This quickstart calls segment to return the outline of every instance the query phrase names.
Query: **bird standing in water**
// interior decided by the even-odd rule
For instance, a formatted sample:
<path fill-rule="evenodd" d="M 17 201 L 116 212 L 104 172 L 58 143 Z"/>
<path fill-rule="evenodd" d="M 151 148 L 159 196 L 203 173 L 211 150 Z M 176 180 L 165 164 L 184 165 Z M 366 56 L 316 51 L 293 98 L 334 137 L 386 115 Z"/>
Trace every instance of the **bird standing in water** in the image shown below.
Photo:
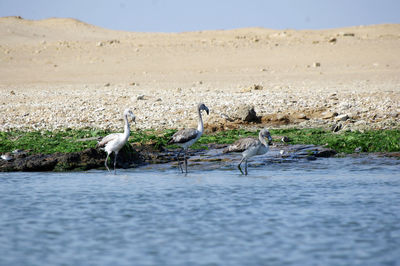
<path fill-rule="evenodd" d="M 180 146 L 181 150 L 178 152 L 177 159 L 179 167 L 183 173 L 184 171 L 180 161 L 179 162 L 179 157 L 182 151 L 184 154 L 185 171 L 187 174 L 187 161 L 186 154 L 188 147 L 189 147 L 199 139 L 203 133 L 204 129 L 201 111 L 204 110 L 208 114 L 209 114 L 209 110 L 207 106 L 206 106 L 202 103 L 201 102 L 198 106 L 198 116 L 199 118 L 198 125 L 197 129 L 192 128 L 186 129 L 181 130 L 175 133 L 168 142 L 168 144 L 175 144 Z"/>
<path fill-rule="evenodd" d="M 250 137 L 240 139 L 231 145 L 227 147 L 224 151 L 224 153 L 233 152 L 242 152 L 242 158 L 239 164 L 238 163 L 238 168 L 242 174 L 247 175 L 248 173 L 248 165 L 247 160 L 251 157 L 264 154 L 268 152 L 269 147 L 272 143 L 272 138 L 268 129 L 262 129 L 259 133 L 259 138 L 255 139 Z M 242 171 L 241 165 L 244 160 L 245 162 L 245 172 Z M 268 144 L 265 139 L 265 138 L 268 138 Z"/>
<path fill-rule="evenodd" d="M 128 109 L 126 109 L 123 115 L 125 123 L 124 129 L 124 133 L 115 133 L 108 135 L 101 140 L 96 146 L 101 148 L 104 147 L 104 149 L 107 153 L 107 156 L 105 162 L 105 166 L 109 172 L 110 170 L 107 164 L 108 158 L 113 151 L 115 156 L 114 161 L 114 174 L 116 174 L 116 164 L 118 153 L 121 149 L 126 143 L 130 135 L 130 126 L 128 120 L 128 116 L 131 117 L 131 118 L 134 123 L 136 118 L 132 111 Z"/>

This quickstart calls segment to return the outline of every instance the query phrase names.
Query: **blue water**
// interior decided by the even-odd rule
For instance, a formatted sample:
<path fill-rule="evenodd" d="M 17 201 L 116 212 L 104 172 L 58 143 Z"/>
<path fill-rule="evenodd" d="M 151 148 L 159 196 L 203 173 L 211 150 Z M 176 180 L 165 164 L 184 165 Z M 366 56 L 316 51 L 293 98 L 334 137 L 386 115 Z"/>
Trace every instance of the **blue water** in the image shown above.
<path fill-rule="evenodd" d="M 216 170 L 199 170 L 198 166 L 187 175 L 179 174 L 177 169 L 165 166 L 120 170 L 116 176 L 98 170 L 78 173 L 0 173 L 0 265 L 400 265 L 400 160 L 364 156 L 364 158 L 336 158 L 286 163 L 268 163 L 256 166 L 249 165 L 249 176 L 241 176 L 234 165 Z"/>

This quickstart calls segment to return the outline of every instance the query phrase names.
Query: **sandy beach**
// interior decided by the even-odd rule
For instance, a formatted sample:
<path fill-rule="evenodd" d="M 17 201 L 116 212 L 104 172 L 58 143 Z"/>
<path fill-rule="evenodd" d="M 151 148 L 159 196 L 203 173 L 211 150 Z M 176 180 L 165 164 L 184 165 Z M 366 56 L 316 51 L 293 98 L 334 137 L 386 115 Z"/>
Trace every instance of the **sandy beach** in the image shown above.
<path fill-rule="evenodd" d="M 195 109 L 199 102 L 204 102 L 212 112 L 205 119 L 207 131 L 239 127 L 322 127 L 329 128 L 340 123 L 342 130 L 385 129 L 400 128 L 400 24 L 362 26 L 324 30 L 274 30 L 261 28 L 175 33 L 144 33 L 113 31 L 101 28 L 72 19 L 51 19 L 32 21 L 16 17 L 0 18 L 0 130 L 50 130 L 70 128 L 96 128 L 116 130 L 122 130 L 122 113 L 125 108 L 130 107 L 137 116 L 137 128 L 144 129 L 178 128 L 195 125 L 197 121 Z M 245 105 L 252 105 L 260 119 L 260 123 L 245 123 L 235 118 L 237 109 Z"/>

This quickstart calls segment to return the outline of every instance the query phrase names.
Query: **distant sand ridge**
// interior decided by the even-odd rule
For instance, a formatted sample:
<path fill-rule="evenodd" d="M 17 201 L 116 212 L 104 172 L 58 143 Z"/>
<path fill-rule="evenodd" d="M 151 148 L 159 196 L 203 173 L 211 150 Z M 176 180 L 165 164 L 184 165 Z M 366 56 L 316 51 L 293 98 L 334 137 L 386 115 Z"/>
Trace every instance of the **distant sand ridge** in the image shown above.
<path fill-rule="evenodd" d="M 235 118 L 239 107 L 252 104 L 262 123 L 249 124 L 255 127 L 269 126 L 330 127 L 340 124 L 341 129 L 400 128 L 400 24 L 365 26 L 324 30 L 274 30 L 254 28 L 220 31 L 210 31 L 179 33 L 138 33 L 107 30 L 72 19 L 50 19 L 38 21 L 30 21 L 15 17 L 0 18 L 0 130 L 19 129 L 41 129 L 82 128 L 87 127 L 117 129 L 122 129 L 122 111 L 127 107 L 133 108 L 138 120 L 137 127 L 142 128 L 179 128 L 196 122 L 195 106 L 202 100 L 210 108 L 211 114 L 205 118 L 207 130 L 214 130 L 249 125 Z"/>

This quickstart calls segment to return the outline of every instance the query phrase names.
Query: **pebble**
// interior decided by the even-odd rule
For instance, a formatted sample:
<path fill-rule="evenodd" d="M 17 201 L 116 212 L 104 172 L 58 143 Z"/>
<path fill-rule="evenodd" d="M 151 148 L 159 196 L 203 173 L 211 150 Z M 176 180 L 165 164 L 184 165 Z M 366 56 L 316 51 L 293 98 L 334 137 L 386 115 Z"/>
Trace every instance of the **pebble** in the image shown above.
<path fill-rule="evenodd" d="M 336 119 L 338 121 L 345 121 L 349 119 L 349 115 L 345 114 L 340 115 L 336 116 L 335 120 Z"/>
<path fill-rule="evenodd" d="M 210 116 L 204 116 L 204 123 L 222 123 L 234 119 L 233 112 L 241 105 L 253 105 L 257 116 L 266 116 L 274 113 L 286 127 L 322 127 L 330 129 L 333 121 L 344 123 L 346 130 L 358 130 L 392 128 L 400 128 L 399 114 L 400 106 L 399 94 L 396 90 L 384 92 L 369 86 L 368 89 L 361 87 L 359 91 L 342 89 L 336 85 L 328 88 L 310 87 L 304 88 L 286 84 L 273 82 L 267 86 L 272 89 L 253 90 L 247 93 L 241 93 L 242 85 L 229 88 L 217 88 L 207 84 L 207 90 L 188 87 L 173 85 L 168 88 L 154 87 L 146 84 L 132 87 L 129 83 L 123 84 L 115 84 L 110 90 L 111 82 L 108 86 L 88 84 L 78 85 L 50 86 L 45 89 L 28 87 L 14 87 L 0 86 L 0 99 L 10 99 L 10 91 L 14 92 L 12 101 L 2 100 L 0 116 L 0 131 L 17 130 L 58 130 L 68 128 L 93 128 L 113 130 L 117 132 L 123 130 L 122 112 L 127 107 L 131 107 L 138 119 L 135 127 L 141 129 L 154 129 L 181 128 L 189 126 L 196 126 L 197 120 L 196 107 L 199 101 L 203 101 L 210 109 Z M 249 126 L 258 128 L 266 125 L 254 123 Z M 319 114 L 321 109 L 327 109 L 325 113 Z M 288 117 L 300 119 L 287 121 Z M 265 124 L 270 128 L 274 125 Z M 25 103 L 30 103 L 29 109 Z M 152 101 L 141 100 L 148 98 Z M 347 116 L 347 120 L 340 120 Z"/>
<path fill-rule="evenodd" d="M 321 118 L 324 119 L 329 119 L 334 117 L 338 115 L 338 114 L 337 112 L 333 112 L 327 111 L 321 114 L 322 115 Z"/>

